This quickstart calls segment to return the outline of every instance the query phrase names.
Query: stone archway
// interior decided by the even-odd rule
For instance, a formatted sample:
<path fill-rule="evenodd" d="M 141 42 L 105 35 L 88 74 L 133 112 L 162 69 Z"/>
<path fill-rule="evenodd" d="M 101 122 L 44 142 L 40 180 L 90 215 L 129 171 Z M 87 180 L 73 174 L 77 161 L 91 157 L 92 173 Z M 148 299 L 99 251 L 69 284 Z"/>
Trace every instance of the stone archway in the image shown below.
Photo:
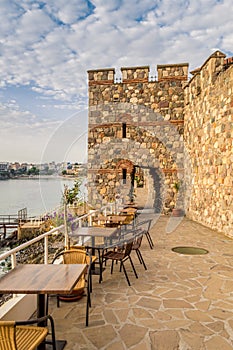
<path fill-rule="evenodd" d="M 94 204 L 93 207 L 100 207 L 110 202 L 115 200 L 116 195 L 120 196 L 123 202 L 129 201 L 129 193 L 131 186 L 130 176 L 133 168 L 138 167 L 143 170 L 146 183 L 150 182 L 145 191 L 145 203 L 149 203 L 149 195 L 153 200 L 153 207 L 155 212 L 160 212 L 167 213 L 172 208 L 169 203 L 174 207 L 173 188 L 173 183 L 177 176 L 176 170 L 166 171 L 162 160 L 158 157 L 155 158 L 149 149 L 143 149 L 142 156 L 138 157 L 138 152 L 135 153 L 135 144 L 133 140 L 129 140 L 124 144 L 119 140 L 114 139 L 106 143 L 100 143 L 95 145 L 93 152 L 95 155 L 96 162 L 92 162 L 92 168 L 88 170 L 89 194 L 89 202 Z M 123 185 L 122 173 L 122 169 L 127 169 L 127 183 Z M 165 148 L 160 142 L 160 153 L 164 152 Z M 127 158 L 120 158 L 121 155 L 127 156 Z M 111 154 L 116 157 L 110 158 Z M 168 198 L 170 194 L 171 198 Z"/>
<path fill-rule="evenodd" d="M 159 114 L 152 111 L 141 106 L 134 106 L 127 104 L 121 105 L 108 105 L 101 110 L 101 107 L 97 107 L 92 111 L 99 116 L 92 119 L 101 123 L 90 124 L 88 144 L 89 146 L 89 157 L 88 161 L 90 165 L 89 174 L 89 201 L 96 205 L 106 204 L 109 185 L 121 194 L 126 195 L 122 182 L 123 177 L 127 180 L 127 174 L 131 174 L 130 161 L 136 168 L 140 168 L 144 173 L 144 179 L 151 184 L 146 196 L 151 196 L 151 202 L 154 209 L 157 212 L 167 213 L 172 210 L 175 205 L 175 198 L 174 183 L 178 181 L 178 175 L 183 177 L 183 138 L 176 126 L 164 120 Z M 115 193 L 112 191 L 110 200 L 114 200 Z M 118 175 L 113 175 L 117 167 L 119 171 Z M 101 191 L 102 199 L 97 197 Z M 93 190 L 93 184 L 98 187 Z M 107 113 L 103 110 L 107 107 Z M 104 203 L 100 202 L 104 197 Z"/>

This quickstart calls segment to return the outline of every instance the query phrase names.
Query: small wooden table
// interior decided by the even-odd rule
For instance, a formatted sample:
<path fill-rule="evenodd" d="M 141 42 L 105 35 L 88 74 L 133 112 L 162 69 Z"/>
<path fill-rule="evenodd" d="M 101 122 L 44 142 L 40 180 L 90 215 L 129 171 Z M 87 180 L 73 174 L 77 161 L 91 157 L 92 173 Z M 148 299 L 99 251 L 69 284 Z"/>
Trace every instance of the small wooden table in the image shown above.
<path fill-rule="evenodd" d="M 4 294 L 8 293 L 19 294 L 37 294 L 37 316 L 42 318 L 46 313 L 45 294 L 70 294 L 85 270 L 87 264 L 57 264 L 59 265 L 52 264 L 21 264 L 23 265 L 18 265 L 0 279 L 0 293 Z M 66 340 L 57 340 L 57 350 L 60 350 L 64 348 L 66 344 Z M 38 349 L 42 350 L 46 349 L 45 345 L 41 344 Z"/>
<path fill-rule="evenodd" d="M 115 215 L 106 215 L 108 216 L 101 215 L 96 218 L 96 221 L 101 223 L 103 221 L 106 226 L 109 225 L 113 224 L 116 225 L 123 225 L 125 221 L 127 218 L 127 216 L 121 215 L 117 215 L 113 214 Z"/>
<path fill-rule="evenodd" d="M 136 215 L 137 209 L 136 208 L 128 207 L 127 208 L 121 209 L 120 213 L 125 214 L 129 214 Z"/>
<path fill-rule="evenodd" d="M 79 227 L 73 231 L 70 235 L 71 238 L 76 238 L 81 236 L 85 237 L 89 236 L 93 238 L 98 237 L 109 238 L 113 236 L 116 232 L 117 231 L 116 228 L 110 228 L 100 227 L 91 226 L 87 227 Z"/>

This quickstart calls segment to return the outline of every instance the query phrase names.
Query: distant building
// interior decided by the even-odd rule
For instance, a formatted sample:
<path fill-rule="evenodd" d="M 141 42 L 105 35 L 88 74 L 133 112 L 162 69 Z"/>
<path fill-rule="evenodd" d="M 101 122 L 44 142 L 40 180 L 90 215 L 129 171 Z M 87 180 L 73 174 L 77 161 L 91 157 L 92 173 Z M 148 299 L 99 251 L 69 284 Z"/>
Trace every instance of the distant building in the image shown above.
<path fill-rule="evenodd" d="M 9 169 L 9 163 L 7 162 L 0 162 L 0 172 L 7 172 Z"/>

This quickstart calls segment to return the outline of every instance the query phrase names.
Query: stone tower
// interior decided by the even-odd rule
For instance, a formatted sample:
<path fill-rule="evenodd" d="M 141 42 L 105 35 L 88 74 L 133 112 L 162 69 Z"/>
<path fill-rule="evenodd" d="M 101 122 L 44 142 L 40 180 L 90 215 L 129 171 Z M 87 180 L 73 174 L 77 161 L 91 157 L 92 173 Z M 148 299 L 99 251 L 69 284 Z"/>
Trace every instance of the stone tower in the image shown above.
<path fill-rule="evenodd" d="M 118 198 L 124 203 L 133 200 L 138 188 L 143 188 L 145 195 L 145 204 L 153 208 L 155 212 L 169 213 L 175 206 L 177 199 L 177 186 L 184 187 L 184 147 L 183 143 L 184 123 L 184 93 L 183 84 L 187 82 L 188 72 L 188 63 L 177 64 L 157 65 L 157 80 L 149 78 L 149 66 L 137 67 L 127 67 L 121 68 L 122 77 L 119 81 L 115 77 L 115 69 L 88 70 L 89 84 L 88 166 L 89 201 L 96 209 Z M 184 202 L 180 196 L 178 205 L 184 207 Z"/>

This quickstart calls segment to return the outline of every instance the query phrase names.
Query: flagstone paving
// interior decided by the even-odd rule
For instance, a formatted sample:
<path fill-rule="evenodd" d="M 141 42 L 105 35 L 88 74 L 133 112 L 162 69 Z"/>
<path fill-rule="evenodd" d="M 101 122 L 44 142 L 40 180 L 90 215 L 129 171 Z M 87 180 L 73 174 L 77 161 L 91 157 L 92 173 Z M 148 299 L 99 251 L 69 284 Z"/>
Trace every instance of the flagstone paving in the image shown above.
<path fill-rule="evenodd" d="M 97 349 L 110 350 L 191 350 L 227 350 L 233 349 L 233 240 L 225 236 L 194 222 L 184 218 L 173 232 L 171 228 L 180 222 L 180 217 L 175 224 L 170 221 L 169 217 L 161 216 L 154 216 L 154 220 L 151 230 L 151 234 L 155 245 L 153 251 L 144 236 L 141 251 L 147 266 L 146 272 L 137 259 L 136 253 L 132 251 L 132 256 L 139 278 L 136 279 L 128 263 L 126 264 L 132 286 L 128 286 L 123 273 L 116 266 L 112 276 L 109 271 L 110 263 L 103 275 L 104 281 L 99 285 L 97 276 L 93 276 L 92 306 L 90 310 L 89 327 L 85 327 L 85 297 L 78 302 L 64 303 L 57 309 L 54 297 L 50 302 L 50 310 L 55 319 L 56 327 L 56 338 L 67 340 L 66 350 L 93 350 Z M 210 252 L 205 255 L 181 255 L 170 250 L 177 246 L 192 246 L 206 249 Z M 141 214 L 145 216 L 151 216 L 151 214 Z"/>

